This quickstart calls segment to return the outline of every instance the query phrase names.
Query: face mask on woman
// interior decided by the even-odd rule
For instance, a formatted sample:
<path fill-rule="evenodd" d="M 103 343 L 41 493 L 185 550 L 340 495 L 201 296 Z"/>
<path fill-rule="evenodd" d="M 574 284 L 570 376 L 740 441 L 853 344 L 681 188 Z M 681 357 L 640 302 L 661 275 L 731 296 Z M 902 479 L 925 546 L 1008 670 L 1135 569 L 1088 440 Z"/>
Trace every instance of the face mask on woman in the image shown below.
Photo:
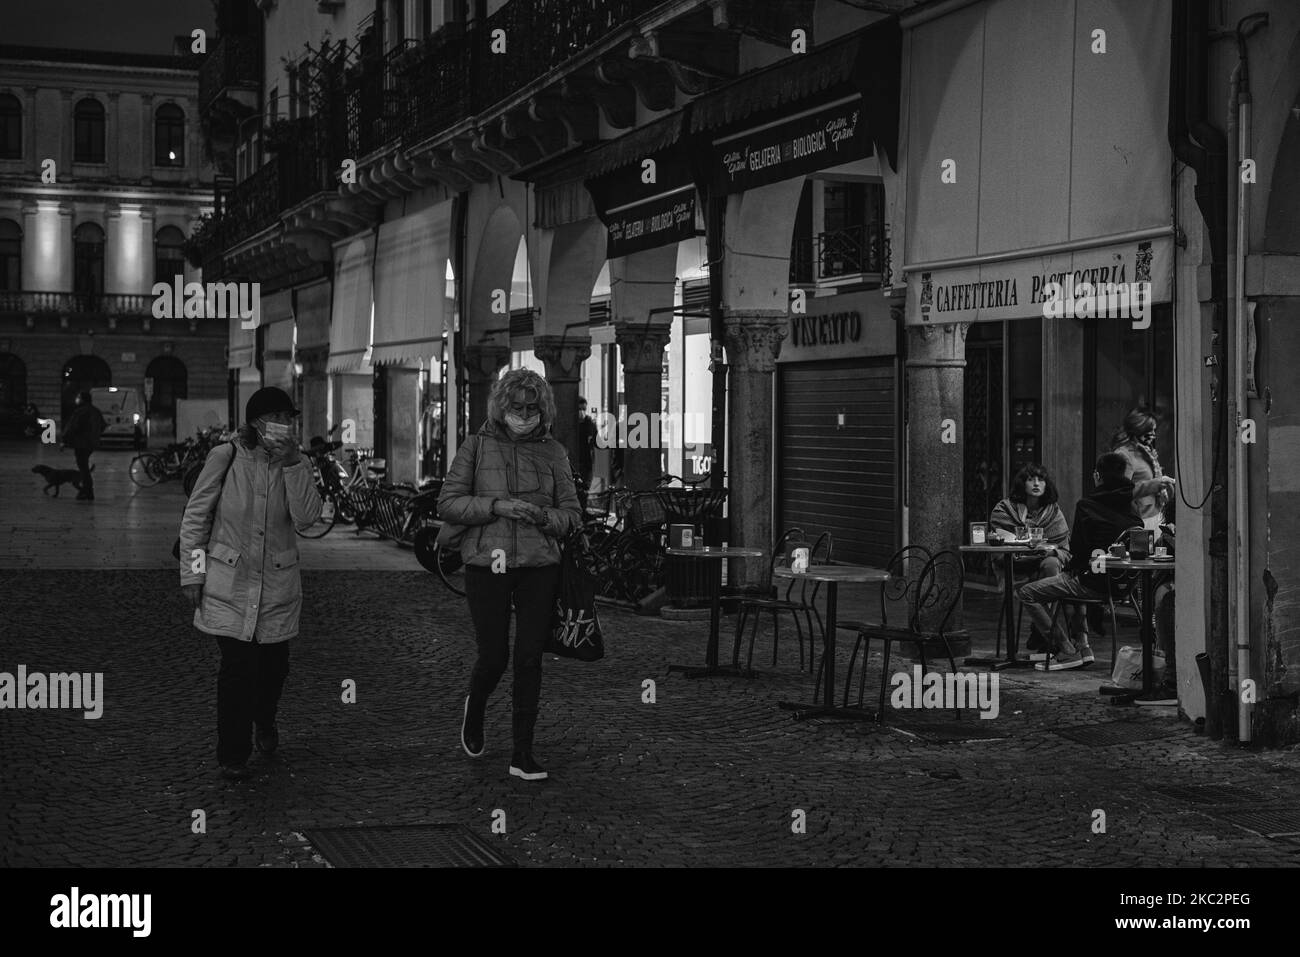
<path fill-rule="evenodd" d="M 540 414 L 536 414 L 526 419 L 513 413 L 507 413 L 505 416 L 505 422 L 508 427 L 514 434 L 522 436 L 532 432 L 538 425 L 540 421 Z"/>

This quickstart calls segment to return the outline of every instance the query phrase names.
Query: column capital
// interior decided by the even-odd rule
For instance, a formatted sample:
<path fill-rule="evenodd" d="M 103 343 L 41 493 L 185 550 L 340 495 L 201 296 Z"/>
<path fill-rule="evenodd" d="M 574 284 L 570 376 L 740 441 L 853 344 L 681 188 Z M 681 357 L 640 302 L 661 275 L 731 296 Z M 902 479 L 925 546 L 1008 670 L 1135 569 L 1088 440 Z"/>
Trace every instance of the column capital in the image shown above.
<path fill-rule="evenodd" d="M 625 373 L 648 373 L 661 374 L 664 350 L 671 338 L 671 326 L 665 323 L 621 322 L 615 321 L 615 341 L 619 347 L 621 360 Z"/>
<path fill-rule="evenodd" d="M 789 318 L 785 310 L 758 310 L 736 311 L 728 310 L 724 316 L 724 343 L 727 350 L 729 364 L 738 371 L 773 372 L 782 343 L 789 331 Z"/>
<path fill-rule="evenodd" d="M 510 362 L 510 346 L 496 343 L 477 343 L 466 346 L 465 351 L 466 374 L 469 382 L 474 383 L 488 382 L 495 379 L 499 370 Z"/>
<path fill-rule="evenodd" d="M 970 323 L 927 324 L 907 326 L 908 344 L 908 358 L 905 365 L 909 367 L 965 367 L 965 343 Z"/>
<path fill-rule="evenodd" d="M 533 339 L 533 353 L 545 363 L 548 381 L 577 380 L 581 363 L 591 356 L 591 342 L 589 337 L 577 337 L 557 335 L 535 335 Z"/>

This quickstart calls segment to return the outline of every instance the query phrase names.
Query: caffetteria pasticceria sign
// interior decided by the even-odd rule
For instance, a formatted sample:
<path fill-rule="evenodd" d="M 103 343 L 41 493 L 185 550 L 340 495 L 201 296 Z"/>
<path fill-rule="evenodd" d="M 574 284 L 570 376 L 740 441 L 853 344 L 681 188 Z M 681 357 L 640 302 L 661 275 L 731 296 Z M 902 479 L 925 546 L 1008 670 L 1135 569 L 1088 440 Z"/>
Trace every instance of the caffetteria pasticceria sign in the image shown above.
<path fill-rule="evenodd" d="M 715 178 L 725 193 L 735 193 L 871 156 L 872 148 L 866 125 L 861 96 L 854 95 L 819 108 L 808 110 L 795 117 L 715 140 Z"/>

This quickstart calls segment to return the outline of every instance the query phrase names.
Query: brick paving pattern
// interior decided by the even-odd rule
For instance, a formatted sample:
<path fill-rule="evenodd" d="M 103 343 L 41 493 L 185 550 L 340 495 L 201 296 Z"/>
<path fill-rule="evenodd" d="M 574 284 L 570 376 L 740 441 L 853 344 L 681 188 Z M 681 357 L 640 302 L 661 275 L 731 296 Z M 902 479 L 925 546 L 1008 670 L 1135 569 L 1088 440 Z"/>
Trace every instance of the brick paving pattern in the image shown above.
<path fill-rule="evenodd" d="M 44 501 L 18 480 L 36 457 L 0 448 L 0 670 L 104 672 L 104 717 L 86 721 L 79 711 L 0 711 L 0 866 L 327 866 L 301 835 L 314 827 L 455 822 L 481 835 L 522 864 L 559 866 L 786 865 L 815 866 L 1001 865 L 1021 866 L 1284 866 L 1300 864 L 1300 840 L 1260 836 L 1210 812 L 1218 808 L 1162 793 L 1157 787 L 1216 785 L 1249 790 L 1253 807 L 1295 807 L 1300 797 L 1300 763 L 1295 752 L 1247 752 L 1199 738 L 1172 710 L 1109 707 L 1096 693 L 1107 666 L 1049 675 L 1020 671 L 1000 674 L 1000 717 L 990 721 L 963 715 L 980 740 L 948 740 L 953 713 L 890 712 L 885 725 L 793 720 L 776 702 L 811 697 L 811 677 L 798 671 L 793 632 L 784 633 L 778 667 L 770 668 L 770 632 L 761 637 L 754 660 L 761 677 L 688 680 L 666 670 L 670 662 L 703 660 L 705 625 L 603 611 L 609 657 L 594 666 L 546 658 L 537 750 L 552 779 L 538 785 L 509 778 L 509 674 L 489 707 L 487 755 L 472 761 L 459 749 L 459 720 L 473 645 L 465 605 L 393 545 L 337 532 L 303 547 L 305 606 L 282 707 L 280 754 L 252 759 L 252 780 L 226 784 L 214 768 L 216 646 L 192 628 L 169 561 L 153 560 L 150 542 L 169 546 L 182 499 L 173 487 L 108 491 L 94 504 Z M 1056 732 L 1120 720 L 1165 732 L 1152 739 L 1090 748 Z M 82 535 L 73 510 L 90 508 L 112 534 L 74 551 L 78 566 L 49 561 Z M 973 597 L 972 619 L 986 620 L 992 600 Z M 194 809 L 206 812 L 206 835 L 190 831 Z M 356 704 L 341 702 L 343 680 L 356 681 Z M 506 834 L 490 833 L 495 809 L 506 812 Z M 1093 809 L 1106 812 L 1106 834 L 1092 833 Z M 642 703 L 643 680 L 656 681 L 656 703 Z M 792 833 L 794 810 L 806 812 L 806 834 Z M 840 685 L 850 646 L 840 642 Z M 872 658 L 868 689 L 878 673 L 879 654 Z"/>

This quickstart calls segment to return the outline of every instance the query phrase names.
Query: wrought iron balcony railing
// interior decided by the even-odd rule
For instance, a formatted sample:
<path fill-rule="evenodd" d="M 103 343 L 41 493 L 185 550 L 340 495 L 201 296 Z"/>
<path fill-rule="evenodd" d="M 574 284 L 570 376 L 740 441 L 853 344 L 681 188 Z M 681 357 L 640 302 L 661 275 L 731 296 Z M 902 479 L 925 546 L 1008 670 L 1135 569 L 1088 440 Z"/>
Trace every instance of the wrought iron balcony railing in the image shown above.
<path fill-rule="evenodd" d="M 884 258 L 883 225 L 875 223 L 822 232 L 812 237 L 797 237 L 792 241 L 789 278 L 790 282 L 807 284 L 851 276 L 880 276 L 884 270 Z"/>
<path fill-rule="evenodd" d="M 224 90 L 235 86 L 256 92 L 260 83 L 260 71 L 258 42 L 256 37 L 233 34 L 218 38 L 199 70 L 199 107 L 205 112 Z"/>
<path fill-rule="evenodd" d="M 0 291 L 0 313 L 75 315 L 121 317 L 152 317 L 153 295 L 25 291 Z"/>

